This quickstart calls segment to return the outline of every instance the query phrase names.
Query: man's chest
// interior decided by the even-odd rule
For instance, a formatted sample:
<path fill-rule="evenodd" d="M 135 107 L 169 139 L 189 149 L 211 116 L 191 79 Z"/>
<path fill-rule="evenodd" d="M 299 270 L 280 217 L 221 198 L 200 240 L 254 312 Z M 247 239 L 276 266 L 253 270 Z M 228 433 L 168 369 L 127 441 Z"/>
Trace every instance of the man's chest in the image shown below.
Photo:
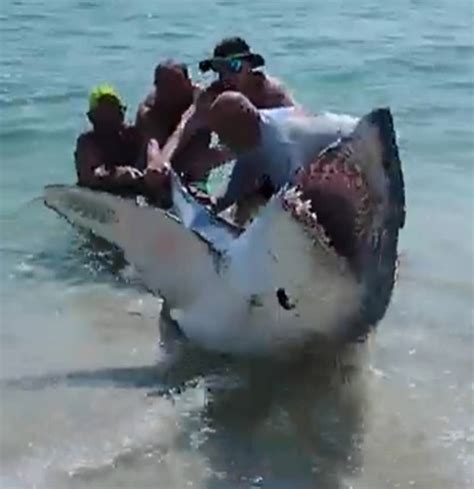
<path fill-rule="evenodd" d="M 116 137 L 104 139 L 98 142 L 99 150 L 100 151 L 102 160 L 108 165 L 114 166 L 127 165 L 133 164 L 137 156 L 139 147 L 138 140 L 131 135 L 120 135 Z"/>

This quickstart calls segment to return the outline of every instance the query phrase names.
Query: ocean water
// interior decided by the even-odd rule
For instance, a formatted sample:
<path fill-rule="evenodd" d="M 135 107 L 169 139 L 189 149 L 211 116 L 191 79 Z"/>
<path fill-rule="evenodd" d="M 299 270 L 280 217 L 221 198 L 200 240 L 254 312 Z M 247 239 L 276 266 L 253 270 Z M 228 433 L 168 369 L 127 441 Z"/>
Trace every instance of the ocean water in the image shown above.
<path fill-rule="evenodd" d="M 319 2 L 303 0 L 209 1 L 130 1 L 6 0 L 0 5 L 0 295 L 0 459 L 1 488 L 243 488 L 298 489 L 469 488 L 474 482 L 473 284 L 474 92 L 473 3 L 469 0 L 404 0 L 389 3 L 372 0 Z M 105 250 L 91 244 L 41 204 L 43 185 L 74 181 L 72 158 L 75 136 L 86 127 L 86 103 L 89 87 L 104 80 L 115 84 L 125 96 L 132 119 L 137 102 L 149 91 L 154 64 L 169 56 L 189 62 L 197 79 L 196 61 L 209 53 L 217 39 L 230 34 L 241 34 L 267 58 L 268 71 L 286 81 L 298 100 L 314 110 L 331 110 L 360 115 L 377 106 L 392 106 L 406 179 L 408 217 L 400 242 L 400 269 L 392 303 L 357 370 L 341 377 L 337 371 L 306 359 L 291 365 L 228 360 L 190 351 L 185 362 L 164 378 L 158 328 L 159 301 L 144 291 L 128 269 Z"/>

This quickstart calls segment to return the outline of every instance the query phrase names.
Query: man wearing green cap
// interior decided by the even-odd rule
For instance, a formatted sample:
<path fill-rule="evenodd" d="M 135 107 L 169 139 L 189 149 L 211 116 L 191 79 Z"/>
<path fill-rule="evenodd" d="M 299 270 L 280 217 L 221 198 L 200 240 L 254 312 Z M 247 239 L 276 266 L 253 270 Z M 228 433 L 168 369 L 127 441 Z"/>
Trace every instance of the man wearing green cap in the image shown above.
<path fill-rule="evenodd" d="M 166 173 L 166 168 L 153 161 L 154 156 L 153 151 L 149 151 L 146 168 L 140 165 L 141 137 L 136 128 L 125 123 L 125 114 L 126 108 L 118 92 L 110 85 L 105 84 L 94 88 L 91 92 L 89 98 L 89 109 L 87 115 L 92 126 L 92 130 L 80 135 L 77 141 L 75 153 L 75 160 L 78 184 L 92 188 L 123 194 L 143 193 L 154 198 L 158 204 L 166 204 L 160 201 L 160 190 L 162 186 L 162 173 Z"/>
<path fill-rule="evenodd" d="M 139 157 L 140 141 L 138 133 L 134 127 L 127 126 L 124 121 L 126 107 L 124 105 L 119 94 L 112 86 L 105 84 L 94 88 L 91 92 L 89 98 L 89 108 L 87 115 L 92 126 L 92 130 L 80 135 L 77 141 L 75 155 L 76 171 L 79 185 L 111 191 L 118 191 L 131 190 L 144 175 L 135 167 Z"/>

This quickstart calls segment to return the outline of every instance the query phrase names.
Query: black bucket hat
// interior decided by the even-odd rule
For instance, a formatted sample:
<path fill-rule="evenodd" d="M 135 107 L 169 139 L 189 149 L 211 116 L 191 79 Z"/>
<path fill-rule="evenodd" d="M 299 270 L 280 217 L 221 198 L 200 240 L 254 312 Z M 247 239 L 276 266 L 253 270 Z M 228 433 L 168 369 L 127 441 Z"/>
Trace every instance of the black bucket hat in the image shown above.
<path fill-rule="evenodd" d="M 214 61 L 218 60 L 220 61 L 228 59 L 238 59 L 246 61 L 250 63 L 252 68 L 257 68 L 263 66 L 265 63 L 264 57 L 251 51 L 249 46 L 245 40 L 239 37 L 224 38 L 215 48 L 213 53 L 213 57 L 204 60 L 199 63 L 199 68 L 203 73 L 213 69 Z"/>

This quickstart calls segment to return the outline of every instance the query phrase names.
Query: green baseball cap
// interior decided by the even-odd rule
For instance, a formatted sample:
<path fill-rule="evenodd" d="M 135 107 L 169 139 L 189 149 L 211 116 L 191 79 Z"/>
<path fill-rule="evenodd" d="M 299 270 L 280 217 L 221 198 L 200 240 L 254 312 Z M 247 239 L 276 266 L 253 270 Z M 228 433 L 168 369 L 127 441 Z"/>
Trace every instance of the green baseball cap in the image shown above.
<path fill-rule="evenodd" d="M 89 110 L 91 111 L 96 109 L 102 97 L 108 97 L 116 99 L 120 106 L 124 106 L 121 97 L 114 87 L 108 84 L 102 84 L 92 89 L 89 96 Z"/>

